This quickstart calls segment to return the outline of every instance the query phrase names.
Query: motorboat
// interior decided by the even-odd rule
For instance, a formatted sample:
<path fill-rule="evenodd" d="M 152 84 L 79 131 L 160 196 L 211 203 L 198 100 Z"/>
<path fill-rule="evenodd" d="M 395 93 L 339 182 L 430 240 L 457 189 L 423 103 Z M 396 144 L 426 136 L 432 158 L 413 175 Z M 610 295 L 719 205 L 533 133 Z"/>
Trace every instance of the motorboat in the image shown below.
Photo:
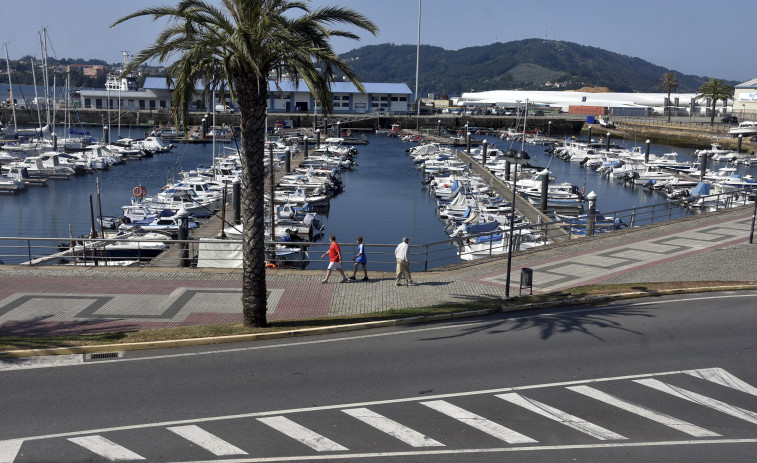
<path fill-rule="evenodd" d="M 737 127 L 733 127 L 729 129 L 729 133 L 734 136 L 742 135 L 744 137 L 751 136 L 757 134 L 757 121 L 742 121 Z"/>

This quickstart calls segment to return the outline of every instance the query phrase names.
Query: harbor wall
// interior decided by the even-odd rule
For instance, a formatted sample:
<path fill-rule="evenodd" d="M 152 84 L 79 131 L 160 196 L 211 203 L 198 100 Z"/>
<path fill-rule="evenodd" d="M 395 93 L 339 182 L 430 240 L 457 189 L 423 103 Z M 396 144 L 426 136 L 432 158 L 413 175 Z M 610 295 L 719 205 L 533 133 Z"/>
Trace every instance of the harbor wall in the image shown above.
<path fill-rule="evenodd" d="M 319 127 L 328 126 L 339 120 L 343 128 L 362 130 L 373 130 L 380 127 L 389 127 L 393 124 L 398 124 L 404 129 L 435 129 L 440 122 L 443 130 L 458 130 L 463 128 L 467 122 L 470 128 L 484 128 L 498 130 L 517 127 L 518 121 L 515 117 L 505 116 L 467 116 L 445 115 L 424 115 L 419 117 L 415 115 L 378 113 L 374 114 L 338 114 L 326 116 L 301 113 L 269 113 L 269 126 L 277 120 L 289 120 L 294 128 L 311 127 L 316 119 Z M 174 121 L 171 112 L 166 110 L 122 111 L 119 118 L 118 110 L 88 109 L 79 108 L 71 116 L 75 123 L 90 126 L 106 125 L 110 121 L 111 126 L 120 123 L 125 126 L 150 127 L 158 125 L 172 125 Z M 578 135 L 583 124 L 583 120 L 560 118 L 537 117 L 529 119 L 528 128 L 538 128 L 546 133 L 550 125 L 554 135 Z M 35 125 L 39 122 L 36 109 L 16 108 L 16 120 L 19 125 Z M 239 113 L 216 113 L 216 124 L 226 124 L 239 125 Z M 189 125 L 199 125 L 206 112 L 190 112 L 189 117 Z M 0 119 L 5 123 L 14 121 L 11 108 L 0 108 Z M 55 123 L 62 124 L 63 110 L 57 110 Z M 42 113 L 41 120 L 46 117 Z"/>

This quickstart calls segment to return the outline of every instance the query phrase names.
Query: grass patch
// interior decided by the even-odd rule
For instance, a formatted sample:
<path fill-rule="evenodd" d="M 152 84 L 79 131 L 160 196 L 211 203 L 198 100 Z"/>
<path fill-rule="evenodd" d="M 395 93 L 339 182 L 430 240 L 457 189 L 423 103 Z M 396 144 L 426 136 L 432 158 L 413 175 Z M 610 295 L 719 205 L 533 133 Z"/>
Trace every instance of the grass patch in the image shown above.
<path fill-rule="evenodd" d="M 114 345 L 124 343 L 147 342 L 264 333 L 288 330 L 295 330 L 382 320 L 453 313 L 458 312 L 484 310 L 497 310 L 507 306 L 512 306 L 530 302 L 552 302 L 569 301 L 580 297 L 603 296 L 625 293 L 639 292 L 648 295 L 659 294 L 663 291 L 678 290 L 691 292 L 696 288 L 709 288 L 743 286 L 757 289 L 757 282 L 729 282 L 707 281 L 701 282 L 646 283 L 588 285 L 569 289 L 569 291 L 539 295 L 518 297 L 506 300 L 496 298 L 415 308 L 395 309 L 382 312 L 305 320 L 274 321 L 264 328 L 249 329 L 240 324 L 201 325 L 167 328 L 153 330 L 109 332 L 93 334 L 71 335 L 48 337 L 0 337 L 0 351 L 94 345 Z"/>

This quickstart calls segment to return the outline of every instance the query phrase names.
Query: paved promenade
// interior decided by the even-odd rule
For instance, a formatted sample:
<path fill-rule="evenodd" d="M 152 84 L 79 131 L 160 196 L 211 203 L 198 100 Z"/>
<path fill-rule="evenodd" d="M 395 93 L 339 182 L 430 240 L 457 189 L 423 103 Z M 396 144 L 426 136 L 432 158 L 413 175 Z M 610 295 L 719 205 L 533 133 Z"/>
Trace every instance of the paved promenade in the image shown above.
<path fill-rule="evenodd" d="M 241 322 L 241 275 L 235 272 L 147 267 L 139 269 L 35 267 L 0 266 L 0 336 L 41 336 L 109 330 L 130 330 L 219 323 Z M 576 286 L 595 283 L 702 281 L 757 281 L 757 244 L 748 244 L 753 208 L 749 206 L 730 211 L 691 217 L 640 229 L 625 230 L 531 250 L 513 256 L 511 296 L 517 294 L 521 267 L 533 268 L 534 293 L 566 292 Z M 321 284 L 323 271 L 274 270 L 267 276 L 269 320 L 285 320 L 370 313 L 390 309 L 499 298 L 505 297 L 506 256 L 462 264 L 449 268 L 414 274 L 417 287 L 395 286 L 393 273 L 369 272 L 370 280 L 342 284 L 333 276 L 328 284 Z"/>

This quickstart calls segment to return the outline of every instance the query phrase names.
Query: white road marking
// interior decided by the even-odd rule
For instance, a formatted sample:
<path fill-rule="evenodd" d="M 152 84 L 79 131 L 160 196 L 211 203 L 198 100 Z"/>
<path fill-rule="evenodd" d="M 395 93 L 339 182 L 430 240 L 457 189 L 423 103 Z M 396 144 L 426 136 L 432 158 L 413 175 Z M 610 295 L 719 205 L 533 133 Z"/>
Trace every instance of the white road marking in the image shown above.
<path fill-rule="evenodd" d="M 362 458 L 381 458 L 385 460 L 389 458 L 419 456 L 424 457 L 433 456 L 485 454 L 520 452 L 554 451 L 559 450 L 566 451 L 592 449 L 635 448 L 693 445 L 757 444 L 757 439 L 711 439 L 707 440 L 660 441 L 646 442 L 624 442 L 570 445 L 529 446 L 491 448 L 449 449 L 421 450 L 417 451 L 344 454 L 337 454 L 305 456 L 266 457 L 250 458 L 209 460 L 193 463 L 269 463 L 278 462 L 336 460 L 346 460 Z M 465 461 L 462 457 L 457 460 Z"/>
<path fill-rule="evenodd" d="M 55 367 L 79 365 L 84 364 L 84 356 L 81 354 L 76 354 L 72 355 L 48 356 L 25 357 L 17 358 L 6 358 L 0 359 L 0 371 L 9 371 L 30 369 Z"/>
<path fill-rule="evenodd" d="M 345 451 L 349 449 L 311 430 L 306 428 L 283 416 L 273 416 L 275 417 L 258 418 L 259 421 L 300 442 L 308 446 L 317 451 L 322 452 Z"/>
<path fill-rule="evenodd" d="M 92 452 L 97 454 L 110 461 L 137 460 L 146 460 L 143 457 L 99 435 L 86 436 L 75 438 L 69 438 L 68 440 L 81 446 Z"/>
<path fill-rule="evenodd" d="M 687 371 L 686 373 L 693 376 L 724 386 L 752 395 L 757 396 L 757 388 L 743 381 L 720 368 L 712 368 L 710 369 L 703 369 Z"/>
<path fill-rule="evenodd" d="M 302 413 L 349 408 L 367 407 L 379 405 L 419 402 L 426 400 L 465 397 L 489 394 L 495 394 L 553 387 L 565 387 L 590 383 L 594 384 L 606 382 L 630 380 L 642 378 L 669 376 L 679 374 L 688 374 L 690 370 L 675 370 L 666 372 L 651 373 L 558 382 L 480 390 L 463 392 L 432 395 L 421 397 L 408 397 L 404 398 L 319 406 L 279 410 L 215 416 L 199 418 L 146 423 L 85 430 L 73 431 L 23 437 L 23 441 L 28 441 L 103 433 L 109 432 L 184 425 L 229 420 L 264 417 L 277 415 Z"/>
<path fill-rule="evenodd" d="M 472 427 L 499 439 L 511 444 L 534 443 L 537 441 L 501 425 L 442 400 L 421 402 L 421 404 L 462 422 Z"/>
<path fill-rule="evenodd" d="M 655 379 L 646 379 L 642 380 L 635 380 L 636 383 L 670 394 L 674 396 L 727 414 L 757 425 L 757 413 L 711 398 L 705 396 L 682 388 L 665 383 Z"/>
<path fill-rule="evenodd" d="M 3 441 L 0 441 L 0 463 L 13 463 L 21 447 L 23 440 L 7 440 Z"/>
<path fill-rule="evenodd" d="M 242 455 L 247 455 L 248 453 L 214 435 L 195 425 L 177 427 L 169 427 L 168 430 L 173 432 L 195 444 L 207 450 L 217 456 Z"/>
<path fill-rule="evenodd" d="M 721 435 L 682 420 L 673 417 L 627 401 L 588 386 L 574 386 L 566 388 L 581 394 L 646 418 L 675 429 L 695 437 L 716 437 Z"/>
<path fill-rule="evenodd" d="M 413 447 L 424 447 L 443 446 L 445 445 L 397 422 L 372 411 L 367 408 L 358 408 L 354 409 L 347 409 L 341 411 L 375 428 L 392 436 Z"/>
<path fill-rule="evenodd" d="M 623 440 L 627 438 L 576 416 L 532 399 L 527 398 L 517 393 L 503 394 L 497 396 L 497 397 L 553 420 L 559 422 L 579 431 L 587 434 L 600 440 Z"/>

